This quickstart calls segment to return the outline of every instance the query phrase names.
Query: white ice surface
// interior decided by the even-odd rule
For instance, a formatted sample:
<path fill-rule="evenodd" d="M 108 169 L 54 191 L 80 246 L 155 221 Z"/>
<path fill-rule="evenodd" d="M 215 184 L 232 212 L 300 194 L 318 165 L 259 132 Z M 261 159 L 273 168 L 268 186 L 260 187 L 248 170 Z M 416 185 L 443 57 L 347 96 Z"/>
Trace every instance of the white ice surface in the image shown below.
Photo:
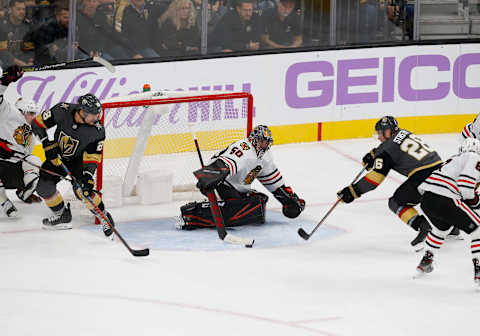
<path fill-rule="evenodd" d="M 73 231 L 42 231 L 40 219 L 49 214 L 44 205 L 28 206 L 15 201 L 23 218 L 16 220 L 0 219 L 0 336 L 130 335 L 222 335 L 476 335 L 480 310 L 480 292 L 474 288 L 471 259 L 466 241 L 447 242 L 436 257 L 437 267 L 429 277 L 412 280 L 420 255 L 412 252 L 408 243 L 416 234 L 389 211 L 386 200 L 404 178 L 392 172 L 379 188 L 350 205 L 340 204 L 310 241 L 306 242 L 295 236 L 300 225 L 309 232 L 336 199 L 335 194 L 341 187 L 348 185 L 361 168 L 359 160 L 376 142 L 371 139 L 273 146 L 274 155 L 287 183 L 307 201 L 307 207 L 299 220 L 289 224 L 279 216 L 279 205 L 272 197 L 268 214 L 276 224 L 234 230 L 236 235 L 257 238 L 256 246 L 251 249 L 228 246 L 219 240 L 215 231 L 178 232 L 173 230 L 172 217 L 178 214 L 179 203 L 154 207 L 130 206 L 111 210 L 119 228 L 133 245 L 153 248 L 147 258 L 133 258 L 118 241 L 105 240 L 99 228 L 89 224 L 84 217 L 76 218 Z M 422 136 L 446 158 L 457 150 L 457 135 Z"/>

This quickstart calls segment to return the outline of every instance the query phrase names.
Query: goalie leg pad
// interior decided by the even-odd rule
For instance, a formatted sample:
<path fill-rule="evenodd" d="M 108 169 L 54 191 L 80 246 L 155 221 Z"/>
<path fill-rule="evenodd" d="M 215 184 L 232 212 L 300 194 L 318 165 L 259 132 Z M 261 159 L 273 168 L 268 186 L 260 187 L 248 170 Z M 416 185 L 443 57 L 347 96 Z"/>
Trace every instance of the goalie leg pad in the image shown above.
<path fill-rule="evenodd" d="M 263 224 L 265 220 L 266 199 L 269 199 L 265 195 L 258 193 L 259 195 L 252 195 L 248 197 L 240 199 L 235 199 L 224 201 L 219 201 L 218 203 L 222 213 L 224 221 L 225 227 L 231 227 L 250 224 Z M 211 227 L 216 227 L 212 217 L 209 202 L 192 202 L 181 207 L 181 214 L 185 225 L 181 228 L 185 230 L 190 230 L 198 228 Z"/>

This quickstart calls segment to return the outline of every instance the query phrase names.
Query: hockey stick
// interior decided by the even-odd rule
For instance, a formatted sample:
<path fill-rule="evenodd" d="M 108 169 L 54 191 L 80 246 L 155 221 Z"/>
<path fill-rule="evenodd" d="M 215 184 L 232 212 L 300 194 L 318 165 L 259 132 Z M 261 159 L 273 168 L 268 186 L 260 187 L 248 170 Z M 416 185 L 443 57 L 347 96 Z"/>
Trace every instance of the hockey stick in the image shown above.
<path fill-rule="evenodd" d="M 242 238 L 231 234 L 226 231 L 222 214 L 218 204 L 215 193 L 212 189 L 211 191 L 207 191 L 207 195 L 209 200 L 212 216 L 215 223 L 218 235 L 221 240 L 234 244 L 243 245 L 248 248 L 253 247 L 254 239 Z M 202 168 L 204 167 L 204 163 L 198 142 L 195 132 L 189 126 L 195 145 L 197 152 Z"/>
<path fill-rule="evenodd" d="M 323 223 L 330 214 L 341 201 L 341 198 L 338 198 L 337 200 L 328 211 L 325 215 L 309 234 L 302 228 L 299 228 L 298 231 L 299 236 L 303 238 L 304 240 L 308 240 Z M 366 169 L 366 167 L 363 167 L 362 169 L 356 176 L 353 180 L 351 184 L 355 183 L 357 180 L 363 173 Z"/>
<path fill-rule="evenodd" d="M 120 240 L 124 246 L 128 249 L 131 254 L 136 257 L 147 256 L 149 255 L 149 249 L 147 248 L 139 250 L 132 249 L 124 239 L 115 228 L 109 221 L 103 212 L 98 208 L 93 201 L 89 196 L 85 196 L 82 191 L 81 197 L 85 199 L 93 208 L 96 217 L 104 224 L 106 223 Z M 62 161 L 61 167 L 71 179 L 72 184 L 76 190 L 82 190 L 81 186 Z"/>
<path fill-rule="evenodd" d="M 99 56 L 88 57 L 88 58 L 59 63 L 47 65 L 38 66 L 30 67 L 24 67 L 22 71 L 27 72 L 40 71 L 56 69 L 57 68 L 76 64 L 91 61 L 98 63 L 106 68 L 110 73 L 115 73 L 116 69 L 110 62 L 103 58 Z M 85 53 L 84 49 L 78 48 L 83 52 Z"/>

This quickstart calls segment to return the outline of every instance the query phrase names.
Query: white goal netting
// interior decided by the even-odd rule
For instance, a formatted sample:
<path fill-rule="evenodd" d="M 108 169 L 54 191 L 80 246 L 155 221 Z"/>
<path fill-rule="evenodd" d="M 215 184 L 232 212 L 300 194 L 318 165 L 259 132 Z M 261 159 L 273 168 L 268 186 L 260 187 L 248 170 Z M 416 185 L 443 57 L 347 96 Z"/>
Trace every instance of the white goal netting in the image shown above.
<path fill-rule="evenodd" d="M 184 192 L 194 189 L 195 182 L 192 172 L 201 167 L 193 139 L 192 131 L 196 134 L 205 163 L 213 153 L 225 148 L 232 142 L 246 137 L 251 128 L 253 115 L 253 99 L 249 93 L 215 93 L 167 91 L 153 91 L 123 97 L 119 97 L 103 102 L 104 113 L 103 117 L 106 133 L 102 164 L 97 171 L 97 190 L 103 190 L 108 198 L 108 181 L 120 178 L 122 183 L 121 192 L 123 197 L 135 196 L 138 177 L 144 172 L 155 171 L 173 175 L 173 192 Z"/>

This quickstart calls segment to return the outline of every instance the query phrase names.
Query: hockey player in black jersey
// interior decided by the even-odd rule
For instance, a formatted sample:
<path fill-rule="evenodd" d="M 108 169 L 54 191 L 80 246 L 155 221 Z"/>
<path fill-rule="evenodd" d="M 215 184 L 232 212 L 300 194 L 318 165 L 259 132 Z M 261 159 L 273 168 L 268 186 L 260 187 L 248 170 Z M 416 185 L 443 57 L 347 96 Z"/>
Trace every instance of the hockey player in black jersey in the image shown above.
<path fill-rule="evenodd" d="M 45 152 L 46 160 L 41 167 L 66 177 L 66 172 L 62 169 L 62 162 L 81 184 L 81 188 L 73 191 L 77 197 L 82 200 L 82 195 L 90 197 L 98 208 L 104 212 L 113 226 L 113 220 L 110 214 L 106 211 L 100 195 L 94 191 L 94 176 L 97 166 L 100 162 L 105 138 L 105 130 L 99 121 L 102 110 L 100 101 L 90 93 L 80 97 L 77 104 L 60 103 L 38 115 L 32 124 L 34 133 L 40 138 Z M 70 229 L 72 217 L 69 204 L 65 205 L 61 194 L 57 191 L 56 185 L 61 179 L 43 170 L 42 169 L 37 187 L 37 192 L 45 201 L 47 205 L 54 213 L 51 217 L 43 219 L 43 226 L 47 229 Z M 48 138 L 47 129 L 54 127 L 56 128 L 53 141 Z M 103 230 L 106 236 L 111 236 L 112 230 L 104 223 Z M 91 210 L 92 206 L 86 201 L 86 206 Z"/>
<path fill-rule="evenodd" d="M 388 205 L 391 211 L 407 224 L 419 233 L 411 242 L 411 246 L 417 246 L 425 240 L 430 229 L 430 225 L 423 215 L 418 214 L 414 206 L 420 203 L 421 196 L 417 188 L 433 171 L 441 167 L 442 161 L 438 153 L 410 131 L 399 128 L 397 120 L 391 116 L 384 116 L 376 123 L 375 130 L 381 143 L 377 148 L 373 149 L 362 158 L 363 163 L 369 171 L 361 180 L 344 188 L 336 194 L 344 203 L 350 203 L 365 193 L 375 189 L 385 178 L 391 169 L 407 177 L 406 181 L 397 188 L 392 197 L 389 198 Z"/>

